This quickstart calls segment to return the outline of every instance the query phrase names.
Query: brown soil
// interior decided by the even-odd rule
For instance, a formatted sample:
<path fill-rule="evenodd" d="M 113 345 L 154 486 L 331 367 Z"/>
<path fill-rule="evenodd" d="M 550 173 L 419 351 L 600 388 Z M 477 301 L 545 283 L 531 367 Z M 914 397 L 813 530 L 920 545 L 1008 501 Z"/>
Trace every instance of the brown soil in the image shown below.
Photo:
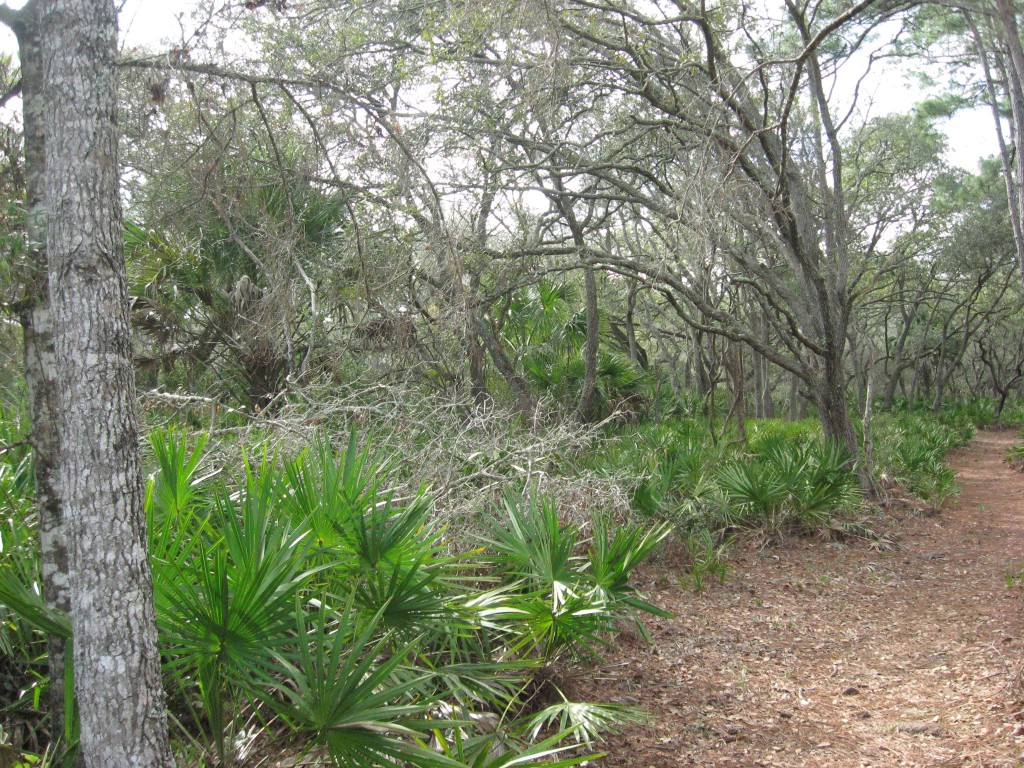
<path fill-rule="evenodd" d="M 626 638 L 590 673 L 563 682 L 578 696 L 644 707 L 654 715 L 651 726 L 630 728 L 608 740 L 603 765 L 636 768 L 690 766 L 977 766 L 1020 766 L 1024 752 L 1024 586 L 1007 587 L 1006 574 L 1024 568 L 1024 477 L 1003 462 L 1018 432 L 980 432 L 972 444 L 950 457 L 963 491 L 936 515 L 910 512 L 888 516 L 889 531 L 898 534 L 898 549 L 883 552 L 865 541 L 792 540 L 777 548 L 759 548 L 751 541 L 734 548 L 728 580 L 698 598 L 686 585 L 684 569 L 667 559 L 642 573 L 647 595 L 677 618 L 647 622 L 655 641 L 649 646 Z"/>

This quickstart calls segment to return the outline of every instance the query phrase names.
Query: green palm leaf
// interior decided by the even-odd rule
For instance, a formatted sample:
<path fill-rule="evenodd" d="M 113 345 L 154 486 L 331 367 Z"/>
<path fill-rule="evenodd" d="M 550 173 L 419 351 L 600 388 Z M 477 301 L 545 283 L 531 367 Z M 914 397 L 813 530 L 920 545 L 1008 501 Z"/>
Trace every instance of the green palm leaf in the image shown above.
<path fill-rule="evenodd" d="M 400 674 L 402 666 L 416 648 L 416 642 L 407 644 L 403 652 L 396 653 L 390 633 L 379 633 L 377 618 L 360 625 L 351 604 L 339 614 L 324 609 L 311 621 L 301 609 L 295 613 L 296 635 L 304 640 L 296 650 L 294 663 L 283 655 L 279 657 L 281 680 L 277 675 L 264 677 L 264 687 L 274 695 L 263 694 L 263 700 L 295 729 L 327 747 L 336 764 L 360 768 L 407 763 L 424 767 L 456 768 L 459 763 L 422 746 L 422 739 L 436 723 L 426 715 L 437 702 L 420 694 L 430 689 L 428 673 Z"/>

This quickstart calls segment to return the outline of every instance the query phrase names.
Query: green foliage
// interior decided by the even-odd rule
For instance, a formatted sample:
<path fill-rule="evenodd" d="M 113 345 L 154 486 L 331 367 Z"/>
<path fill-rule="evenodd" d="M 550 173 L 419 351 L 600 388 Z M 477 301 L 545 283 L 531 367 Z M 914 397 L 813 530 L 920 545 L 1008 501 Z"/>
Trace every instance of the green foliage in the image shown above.
<path fill-rule="evenodd" d="M 47 631 L 65 637 L 71 636 L 68 617 L 48 609 L 43 599 L 37 541 L 37 518 L 33 510 L 34 484 L 31 456 L 27 441 L 28 423 L 24 410 L 10 402 L 0 401 L 0 507 L 0 733 L 4 723 L 15 723 L 30 730 L 37 728 L 41 717 L 41 705 L 48 682 L 45 658 Z"/>
<path fill-rule="evenodd" d="M 576 732 L 570 729 L 560 731 L 532 744 L 510 735 L 491 733 L 468 735 L 460 727 L 448 731 L 436 730 L 434 736 L 437 747 L 443 755 L 468 768 L 509 768 L 526 764 L 541 765 L 550 768 L 566 768 L 586 763 L 602 755 L 579 754 L 578 750 L 573 750 L 573 745 L 563 743 Z M 557 757 L 571 750 L 578 753 L 566 757 Z"/>
<path fill-rule="evenodd" d="M 1017 444 L 1009 448 L 1007 454 L 1007 460 L 1020 469 L 1024 464 L 1024 444 Z"/>
<path fill-rule="evenodd" d="M 617 733 L 620 726 L 627 723 L 635 723 L 646 724 L 649 720 L 648 714 L 638 708 L 619 705 L 564 701 L 545 707 L 530 718 L 527 725 L 528 733 L 534 738 L 544 731 L 553 727 L 562 732 L 571 732 L 579 742 L 588 743 L 600 741 L 603 733 Z"/>
<path fill-rule="evenodd" d="M 7 760 L 4 764 L 10 768 L 54 768 L 54 766 L 66 766 L 66 762 L 55 755 L 55 750 L 49 747 L 41 754 L 20 750 L 12 743 L 4 728 L 0 725 L 0 756 Z"/>
<path fill-rule="evenodd" d="M 580 308 L 579 290 L 573 283 L 542 280 L 536 284 L 515 292 L 509 301 L 506 310 L 508 318 L 503 327 L 504 341 L 521 361 L 526 380 L 539 392 L 553 399 L 567 410 L 574 409 L 578 403 L 585 371 L 583 352 L 586 336 L 586 314 Z M 633 412 L 647 399 L 653 385 L 651 379 L 625 356 L 611 350 L 607 343 L 603 343 L 598 355 L 596 391 L 597 412 L 607 415 L 620 406 Z"/>
<path fill-rule="evenodd" d="M 718 472 L 717 479 L 731 506 L 734 520 L 773 533 L 780 531 L 784 527 L 788 514 L 789 492 L 777 467 L 768 462 L 753 460 L 741 460 L 723 468 Z"/>
<path fill-rule="evenodd" d="M 202 485 L 195 476 L 208 438 L 204 433 L 199 436 L 193 449 L 189 451 L 185 437 L 172 432 L 154 431 L 148 437 L 155 456 L 158 470 L 147 487 L 147 509 L 159 514 L 161 518 L 179 516 L 201 502 Z"/>
<path fill-rule="evenodd" d="M 788 421 L 777 419 L 758 419 L 749 421 L 747 425 L 747 451 L 756 455 L 768 453 L 772 444 L 796 443 L 802 445 L 806 445 L 818 439 L 821 432 L 820 424 L 812 420 Z"/>
<path fill-rule="evenodd" d="M 732 536 L 721 541 L 707 529 L 689 531 L 684 541 L 689 559 L 689 576 L 694 589 L 698 594 L 703 591 L 708 578 L 715 578 L 720 584 L 724 583 L 728 570 L 727 556 L 733 542 Z"/>
<path fill-rule="evenodd" d="M 578 541 L 575 529 L 560 522 L 557 507 L 552 499 L 545 497 L 537 498 L 530 496 L 525 500 L 509 492 L 502 497 L 503 521 L 498 518 L 485 524 L 491 536 L 483 541 L 498 554 L 495 560 L 498 568 L 514 579 L 523 581 L 532 586 L 547 588 L 557 583 L 569 584 L 573 579 Z"/>
<path fill-rule="evenodd" d="M 513 596 L 512 606 L 518 619 L 513 621 L 510 628 L 516 637 L 512 647 L 518 652 L 537 655 L 547 664 L 563 656 L 597 655 L 598 649 L 611 635 L 615 619 L 623 613 L 638 622 L 637 611 L 666 616 L 665 612 L 639 598 L 628 582 L 631 573 L 670 532 L 669 525 L 661 525 L 649 531 L 627 527 L 612 532 L 608 523 L 600 518 L 594 522 L 595 532 L 589 554 L 584 556 L 575 527 L 560 520 L 558 509 L 552 498 L 506 494 L 502 498 L 502 516 L 484 523 L 487 533 L 482 541 L 494 553 L 492 560 L 498 571 L 521 587 Z"/>
<path fill-rule="evenodd" d="M 0 607 L 7 612 L 0 636 L 0 650 L 11 658 L 24 656 L 26 661 L 31 661 L 30 651 L 37 650 L 40 638 L 34 633 L 46 633 L 69 639 L 71 635 L 70 619 L 46 605 L 42 593 L 35 528 L 23 520 L 8 517 L 0 531 L 0 553 L 5 557 L 0 564 Z"/>
<path fill-rule="evenodd" d="M 415 644 L 408 644 L 398 653 L 387 632 L 379 633 L 376 621 L 363 621 L 350 604 L 332 612 L 323 601 L 311 618 L 300 607 L 294 615 L 297 643 L 282 661 L 283 674 L 267 674 L 261 692 L 262 699 L 289 724 L 296 733 L 309 736 L 313 744 L 325 745 L 337 765 L 366 767 L 407 762 L 420 766 L 450 767 L 459 765 L 423 747 L 422 738 L 438 724 L 427 717 L 433 701 L 423 694 L 427 675 L 403 668 L 417 650 Z"/>
<path fill-rule="evenodd" d="M 373 453 L 351 434 L 344 451 L 337 453 L 325 437 L 290 460 L 267 456 L 245 463 L 239 475 L 205 472 L 207 440 L 159 430 L 150 436 L 154 468 L 146 494 L 159 638 L 175 738 L 193 762 L 226 766 L 242 762 L 258 728 L 269 738 L 325 748 L 338 765 L 505 766 L 536 760 L 545 765 L 576 765 L 589 757 L 573 745 L 594 741 L 602 731 L 640 719 L 632 710 L 569 701 L 522 721 L 520 692 L 529 686 L 529 673 L 551 661 L 593 654 L 612 636 L 618 618 L 639 622 L 639 613 L 666 614 L 646 602 L 630 583 L 631 574 L 669 532 L 668 526 L 616 526 L 604 518 L 594 520 L 592 539 L 560 521 L 556 503 L 541 496 L 534 502 L 506 495 L 501 522 L 490 527 L 490 552 L 456 557 L 431 518 L 431 503 L 425 492 L 399 501 L 388 483 L 394 463 Z M 38 557 L 30 542 L 32 516 L 7 519 L 0 538 L 5 557 L 0 563 L 0 639 L 6 650 L 25 653 L 23 675 L 45 681 L 43 630 L 70 635 L 66 618 L 48 613 L 38 592 Z M 37 707 L 41 682 L 0 713 L 7 718 L 14 707 Z"/>
<path fill-rule="evenodd" d="M 882 472 L 891 474 L 892 480 L 903 486 L 913 494 L 937 507 L 947 498 L 956 493 L 955 474 L 943 461 L 946 454 L 952 449 L 966 443 L 974 435 L 974 425 L 963 411 L 956 409 L 942 419 L 931 414 L 907 413 L 891 413 L 877 419 L 874 428 L 874 439 L 878 464 Z"/>
<path fill-rule="evenodd" d="M 748 440 L 745 448 L 737 443 L 713 442 L 709 431 L 690 420 L 684 420 L 645 429 L 619 439 L 631 443 L 627 449 L 607 452 L 607 459 L 640 476 L 633 494 L 633 506 L 639 514 L 671 520 L 685 531 L 720 531 L 737 527 L 761 529 L 773 534 L 793 529 L 807 534 L 828 525 L 833 517 L 857 506 L 861 497 L 845 451 L 819 437 L 820 428 L 811 422 L 751 421 L 747 426 Z"/>
<path fill-rule="evenodd" d="M 675 423 L 642 428 L 632 435 L 623 435 L 622 441 L 629 441 L 628 447 L 619 453 L 609 452 L 606 459 L 626 466 L 627 472 L 640 476 L 633 494 L 633 506 L 641 515 L 665 518 L 685 528 L 700 527 L 717 527 L 723 523 L 727 509 L 726 502 L 713 478 L 715 469 L 731 454 L 723 444 L 714 445 L 708 432 L 690 420 L 682 420 Z"/>
<path fill-rule="evenodd" d="M 317 579 L 323 588 L 338 594 L 354 593 L 356 606 L 368 617 L 379 616 L 383 626 L 419 633 L 432 626 L 439 629 L 453 618 L 445 599 L 456 591 L 448 582 L 458 569 L 455 561 L 442 556 L 440 534 L 430 522 L 431 504 L 424 492 L 400 505 L 384 486 L 393 462 L 371 455 L 368 448 L 360 448 L 353 432 L 344 454 L 337 458 L 329 442 L 320 438 L 312 448 L 284 465 L 288 489 L 281 504 L 296 522 L 304 521 L 311 526 L 318 546 L 313 558 L 325 568 Z"/>
<path fill-rule="evenodd" d="M 594 532 L 588 555 L 589 567 L 586 574 L 610 609 L 615 612 L 622 610 L 632 613 L 636 625 L 643 630 L 638 611 L 669 618 L 667 613 L 639 597 L 638 593 L 630 584 L 630 579 L 635 569 L 646 560 L 671 531 L 671 526 L 662 524 L 656 526 L 617 524 L 605 517 L 598 516 L 593 519 Z"/>
<path fill-rule="evenodd" d="M 244 147 L 235 146 L 215 159 L 193 151 L 163 168 L 178 203 L 190 211 L 190 215 L 168 226 L 164 209 L 175 206 L 165 193 L 158 201 L 137 199 L 134 213 L 145 220 L 125 223 L 125 249 L 137 345 L 149 384 L 216 393 L 224 399 L 255 410 L 266 408 L 284 387 L 288 377 L 309 363 L 307 341 L 318 332 L 315 310 L 296 298 L 297 287 L 323 266 L 322 254 L 336 242 L 349 212 L 343 199 L 308 181 L 305 153 L 286 140 L 284 128 L 272 148 L 257 139 L 261 132 L 249 135 Z M 209 192 L 208 183 L 217 184 L 217 194 L 204 195 L 186 178 L 203 165 L 201 190 Z M 235 106 L 232 120 L 259 119 Z M 165 148 L 158 165 L 173 157 L 173 149 Z M 171 109 L 164 114 L 170 119 L 180 118 L 182 112 Z"/>
<path fill-rule="evenodd" d="M 783 506 L 793 514 L 795 524 L 807 532 L 811 532 L 828 524 L 835 513 L 855 507 L 860 502 L 860 493 L 850 469 L 851 461 L 843 448 L 835 443 L 822 440 L 806 443 L 779 441 L 761 447 L 763 460 L 779 479 L 787 496 Z"/>
<path fill-rule="evenodd" d="M 147 493 L 151 529 L 154 593 L 165 671 L 172 688 L 172 697 L 191 707 L 197 700 L 202 717 L 194 716 L 196 726 L 205 726 L 219 764 L 230 763 L 229 748 L 255 676 L 275 667 L 277 654 L 294 631 L 293 603 L 312 574 L 308 567 L 307 530 L 276 514 L 277 487 L 273 469 L 265 462 L 257 471 L 247 466 L 242 488 L 234 494 L 223 489 L 206 493 L 192 480 L 202 454 L 203 440 L 190 452 L 183 437 L 155 434 L 152 440 L 159 467 Z"/>
<path fill-rule="evenodd" d="M 1017 399 L 1007 403 L 1002 412 L 999 419 L 1000 423 L 1008 427 L 1013 427 L 1017 428 L 1024 427 L 1024 400 Z"/>
<path fill-rule="evenodd" d="M 5 516 L 0 523 L 0 697 L 0 728 L 5 723 L 29 724 L 34 728 L 40 714 L 40 703 L 47 684 L 45 660 L 45 632 L 54 630 L 65 636 L 71 635 L 67 617 L 55 615 L 47 609 L 41 594 L 39 563 L 35 545 L 35 530 L 23 520 Z"/>
<path fill-rule="evenodd" d="M 994 425 L 997 421 L 996 408 L 997 403 L 994 399 L 983 397 L 972 397 L 967 399 L 950 401 L 945 403 L 938 416 L 941 422 L 957 431 L 959 444 L 964 444 L 970 440 L 976 428 L 986 427 Z"/>
<path fill-rule="evenodd" d="M 1004 573 L 1004 583 L 1007 588 L 1014 588 L 1024 586 L 1024 569 L 1020 568 L 1013 568 Z"/>

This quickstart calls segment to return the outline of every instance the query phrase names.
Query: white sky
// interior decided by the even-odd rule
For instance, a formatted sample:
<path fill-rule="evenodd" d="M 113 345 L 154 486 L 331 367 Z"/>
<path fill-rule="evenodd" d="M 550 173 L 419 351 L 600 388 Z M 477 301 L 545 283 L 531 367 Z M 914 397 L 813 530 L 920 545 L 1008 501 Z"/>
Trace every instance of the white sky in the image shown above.
<path fill-rule="evenodd" d="M 131 46 L 158 47 L 162 42 L 179 39 L 181 33 L 177 16 L 181 16 L 186 29 L 191 28 L 189 23 L 192 12 L 200 5 L 196 0 L 121 0 L 120 24 L 122 43 Z"/>
<path fill-rule="evenodd" d="M 121 0 L 120 20 L 122 45 L 132 47 L 162 48 L 164 44 L 182 39 L 182 24 L 187 33 L 192 28 L 191 17 L 199 5 L 198 0 Z M 969 171 L 977 171 L 979 158 L 994 154 L 998 150 L 991 116 L 987 108 L 962 112 L 943 124 L 949 140 L 948 161 Z M 905 111 L 923 96 L 919 87 L 897 73 L 880 71 L 866 91 L 862 91 L 861 96 L 869 95 L 874 101 L 873 116 Z M 16 44 L 12 34 L 0 25 L 0 51 L 16 51 Z M 11 7 L 20 7 L 25 0 L 5 0 Z"/>

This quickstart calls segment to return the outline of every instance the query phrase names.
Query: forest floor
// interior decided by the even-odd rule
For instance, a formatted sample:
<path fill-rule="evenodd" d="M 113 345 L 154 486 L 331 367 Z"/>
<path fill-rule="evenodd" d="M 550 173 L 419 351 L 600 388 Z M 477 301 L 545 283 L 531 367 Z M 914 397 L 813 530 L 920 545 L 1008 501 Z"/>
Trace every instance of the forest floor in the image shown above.
<path fill-rule="evenodd" d="M 693 766 L 816 766 L 834 768 L 877 766 L 1024 766 L 1024 585 L 1007 586 L 1007 574 L 1024 571 L 1024 476 L 1004 462 L 1007 449 L 1018 439 L 1018 431 L 986 431 L 950 457 L 962 491 L 936 514 L 896 504 L 881 517 L 881 528 L 896 547 L 890 551 L 864 540 L 838 542 L 792 538 L 778 546 L 763 547 L 750 540 L 733 548 L 727 580 L 697 596 L 687 586 L 683 568 L 668 555 L 639 574 L 648 598 L 677 617 L 647 621 L 655 641 L 650 646 L 626 635 L 594 668 L 570 673 L 562 685 L 579 698 L 640 706 L 652 713 L 651 725 L 630 727 L 607 741 L 601 765 L 634 768 Z"/>

